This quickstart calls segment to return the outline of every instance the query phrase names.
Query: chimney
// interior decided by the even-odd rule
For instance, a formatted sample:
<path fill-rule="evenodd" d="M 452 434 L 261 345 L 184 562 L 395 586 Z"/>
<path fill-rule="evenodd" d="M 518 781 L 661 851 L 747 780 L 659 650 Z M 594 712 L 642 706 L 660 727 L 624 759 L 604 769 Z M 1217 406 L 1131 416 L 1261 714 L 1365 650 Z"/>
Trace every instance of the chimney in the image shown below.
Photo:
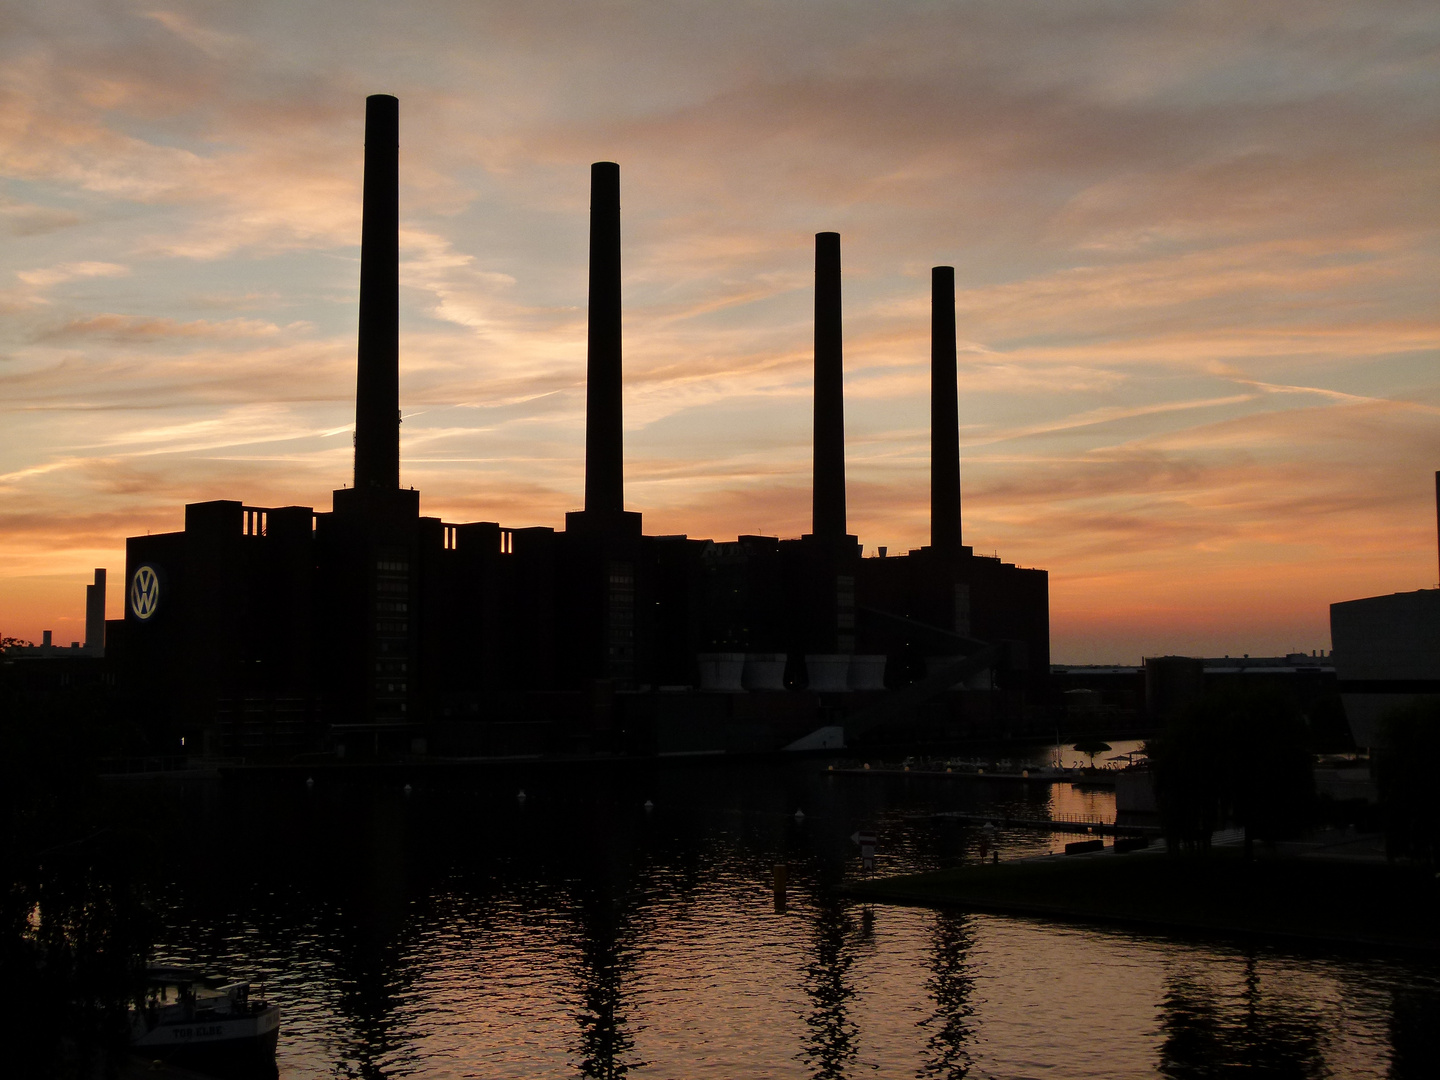
<path fill-rule="evenodd" d="M 814 354 L 813 507 L 812 530 L 817 538 L 838 539 L 846 536 L 846 506 L 844 462 L 843 360 L 842 347 L 840 234 L 832 232 L 816 233 Z"/>
<path fill-rule="evenodd" d="M 931 547 L 935 554 L 947 557 L 959 556 L 962 544 L 960 462 L 959 448 L 954 267 L 940 266 L 932 268 L 931 416 Z"/>
<path fill-rule="evenodd" d="M 587 513 L 612 514 L 623 513 L 621 291 L 619 165 L 610 161 L 592 164 L 589 285 L 589 318 L 587 375 L 586 466 L 584 508 Z"/>
<path fill-rule="evenodd" d="M 388 95 L 372 95 L 366 98 L 366 120 L 355 443 L 355 486 L 357 490 L 389 492 L 399 489 L 398 315 L 398 99 Z"/>
<path fill-rule="evenodd" d="M 91 655 L 104 656 L 105 637 L 106 569 L 97 567 L 94 571 L 94 583 L 86 586 L 85 650 Z"/>

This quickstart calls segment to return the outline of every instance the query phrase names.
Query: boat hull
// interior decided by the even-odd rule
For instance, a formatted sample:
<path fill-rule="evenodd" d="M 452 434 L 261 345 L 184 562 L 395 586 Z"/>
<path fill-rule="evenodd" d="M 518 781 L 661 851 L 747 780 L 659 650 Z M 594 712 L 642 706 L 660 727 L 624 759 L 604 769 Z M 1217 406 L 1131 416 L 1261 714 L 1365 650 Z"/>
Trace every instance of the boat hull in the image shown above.
<path fill-rule="evenodd" d="M 240 1017 L 228 1016 L 175 1023 L 161 1023 L 132 1038 L 132 1053 L 142 1058 L 156 1058 L 174 1062 L 234 1063 L 239 1066 L 269 1063 L 272 1070 L 278 1043 L 280 1007 L 272 1005 L 253 1015 Z"/>

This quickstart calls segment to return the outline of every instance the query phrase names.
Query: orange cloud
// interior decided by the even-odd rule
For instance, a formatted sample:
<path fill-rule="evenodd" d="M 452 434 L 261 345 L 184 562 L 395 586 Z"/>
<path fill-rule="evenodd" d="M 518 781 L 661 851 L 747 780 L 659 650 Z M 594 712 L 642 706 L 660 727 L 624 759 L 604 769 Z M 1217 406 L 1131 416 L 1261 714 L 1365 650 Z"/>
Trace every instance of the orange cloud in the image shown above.
<path fill-rule="evenodd" d="M 103 313 L 70 321 L 37 335 L 39 341 L 52 342 L 85 337 L 102 337 L 118 343 L 145 343 L 165 339 L 207 337 L 231 340 L 275 336 L 281 329 L 271 323 L 245 319 L 234 319 L 217 322 L 206 320 L 179 321 L 171 318 L 134 316 L 111 313 Z"/>

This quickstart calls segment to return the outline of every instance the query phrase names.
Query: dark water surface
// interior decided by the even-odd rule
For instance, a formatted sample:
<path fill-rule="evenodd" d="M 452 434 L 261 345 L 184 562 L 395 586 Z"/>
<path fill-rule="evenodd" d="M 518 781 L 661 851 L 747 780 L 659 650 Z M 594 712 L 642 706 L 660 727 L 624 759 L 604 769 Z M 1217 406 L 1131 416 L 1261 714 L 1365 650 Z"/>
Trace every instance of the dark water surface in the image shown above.
<path fill-rule="evenodd" d="M 856 829 L 878 830 L 880 873 L 949 866 L 977 856 L 974 827 L 929 816 L 946 809 L 1113 811 L 1109 793 L 972 781 L 829 776 L 815 759 L 764 765 L 706 762 L 487 772 L 467 781 L 355 784 L 321 773 L 310 790 L 301 776 L 265 788 L 225 784 L 163 794 L 136 789 L 128 798 L 177 799 L 175 829 L 150 889 L 162 916 L 159 957 L 251 977 L 283 1008 L 279 1063 L 281 1077 L 866 1077 L 1211 1077 L 1239 1072 L 1286 1077 L 1434 1076 L 1434 1032 L 1440 1029 L 1440 969 L 1429 961 L 1184 939 L 925 909 L 863 906 L 836 894 L 835 885 L 860 873 Z M 1014 831 L 1001 836 L 1002 858 L 1047 851 L 1068 837 Z M 789 866 L 787 904 L 778 912 L 771 887 L 774 863 Z"/>

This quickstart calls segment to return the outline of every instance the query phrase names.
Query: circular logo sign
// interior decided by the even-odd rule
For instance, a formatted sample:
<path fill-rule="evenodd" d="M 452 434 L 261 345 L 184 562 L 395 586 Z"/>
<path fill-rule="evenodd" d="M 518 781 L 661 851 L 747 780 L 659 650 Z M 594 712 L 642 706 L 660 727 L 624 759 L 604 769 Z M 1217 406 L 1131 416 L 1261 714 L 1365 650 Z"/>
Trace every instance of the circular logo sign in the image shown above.
<path fill-rule="evenodd" d="M 157 610 L 160 587 L 158 574 L 153 566 L 147 564 L 139 567 L 133 576 L 130 588 L 130 607 L 135 616 L 142 621 L 151 618 Z"/>

